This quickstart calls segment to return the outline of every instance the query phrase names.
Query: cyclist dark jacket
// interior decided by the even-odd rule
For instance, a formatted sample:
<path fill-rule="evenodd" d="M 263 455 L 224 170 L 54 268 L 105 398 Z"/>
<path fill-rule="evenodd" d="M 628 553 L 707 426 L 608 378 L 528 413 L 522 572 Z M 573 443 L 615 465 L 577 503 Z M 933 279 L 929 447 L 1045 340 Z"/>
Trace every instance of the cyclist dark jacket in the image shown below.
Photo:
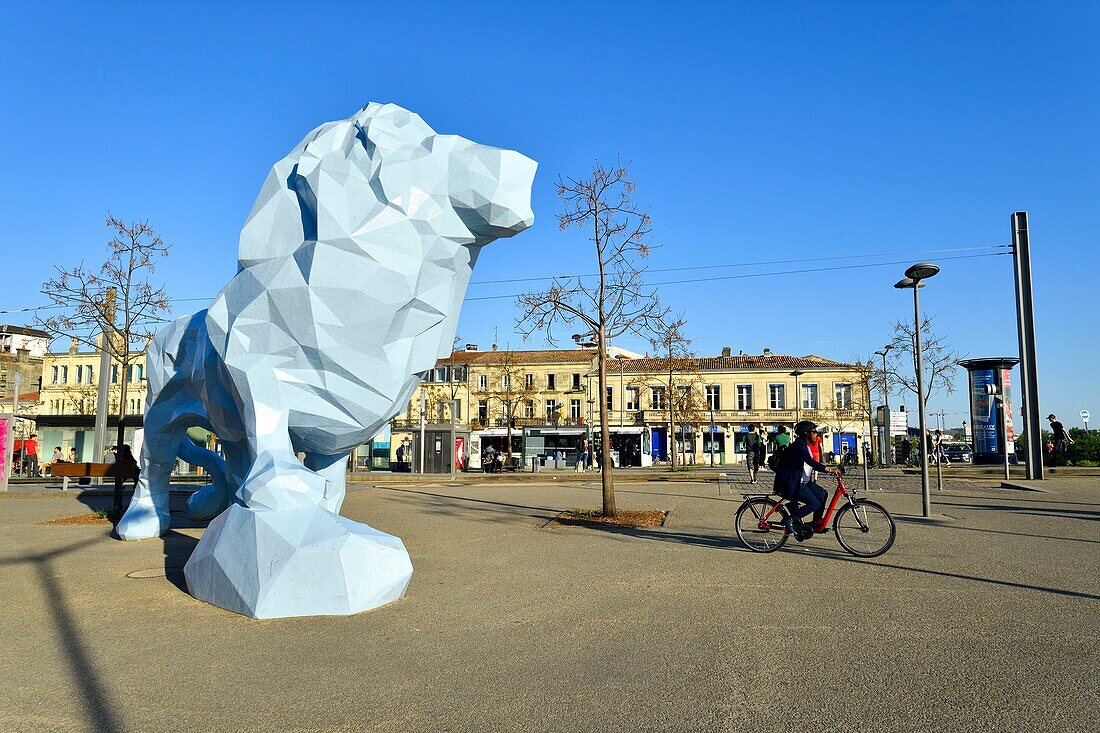
<path fill-rule="evenodd" d="M 774 480 L 773 488 L 779 495 L 789 499 L 796 496 L 803 474 L 803 464 L 808 464 L 816 470 L 823 471 L 827 469 L 826 465 L 814 459 L 811 455 L 808 444 L 800 437 L 781 453 Z"/>

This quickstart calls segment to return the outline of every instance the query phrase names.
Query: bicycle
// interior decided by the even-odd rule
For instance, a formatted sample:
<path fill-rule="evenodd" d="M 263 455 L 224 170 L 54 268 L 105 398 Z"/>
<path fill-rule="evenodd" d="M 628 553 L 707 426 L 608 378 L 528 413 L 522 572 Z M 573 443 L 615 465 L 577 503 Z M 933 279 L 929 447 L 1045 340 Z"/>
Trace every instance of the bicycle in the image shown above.
<path fill-rule="evenodd" d="M 837 477 L 837 488 L 821 524 L 828 526 L 831 519 L 831 528 L 841 546 L 852 555 L 869 558 L 881 555 L 888 551 L 895 540 L 896 526 L 892 517 L 886 509 L 874 501 L 856 498 L 855 489 L 845 487 L 842 471 Z M 790 524 L 789 500 L 772 495 L 743 494 L 746 499 L 737 510 L 735 517 L 735 527 L 738 538 L 751 551 L 765 553 L 777 551 L 786 543 L 792 533 L 787 528 Z M 838 508 L 842 498 L 846 498 L 848 502 Z"/>

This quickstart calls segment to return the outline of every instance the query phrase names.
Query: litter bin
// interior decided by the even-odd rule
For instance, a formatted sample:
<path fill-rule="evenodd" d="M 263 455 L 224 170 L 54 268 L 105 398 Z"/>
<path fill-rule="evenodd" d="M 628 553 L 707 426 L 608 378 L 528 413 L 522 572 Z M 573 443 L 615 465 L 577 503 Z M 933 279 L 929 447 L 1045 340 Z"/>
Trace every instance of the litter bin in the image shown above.
<path fill-rule="evenodd" d="M 541 461 L 539 456 L 534 456 L 531 458 L 532 464 L 531 470 L 534 474 L 540 471 L 540 465 Z"/>

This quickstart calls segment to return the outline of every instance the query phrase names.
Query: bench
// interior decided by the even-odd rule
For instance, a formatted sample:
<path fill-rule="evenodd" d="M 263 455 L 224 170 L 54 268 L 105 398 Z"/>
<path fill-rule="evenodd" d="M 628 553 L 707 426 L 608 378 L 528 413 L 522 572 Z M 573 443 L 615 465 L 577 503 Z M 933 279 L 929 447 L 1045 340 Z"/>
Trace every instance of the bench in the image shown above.
<path fill-rule="evenodd" d="M 116 464 L 85 462 L 87 463 L 50 463 L 50 472 L 53 477 L 63 477 L 62 489 L 67 491 L 70 478 L 100 478 L 115 477 Z M 140 472 L 137 468 L 132 471 L 127 471 L 123 478 L 124 481 L 137 478 Z"/>

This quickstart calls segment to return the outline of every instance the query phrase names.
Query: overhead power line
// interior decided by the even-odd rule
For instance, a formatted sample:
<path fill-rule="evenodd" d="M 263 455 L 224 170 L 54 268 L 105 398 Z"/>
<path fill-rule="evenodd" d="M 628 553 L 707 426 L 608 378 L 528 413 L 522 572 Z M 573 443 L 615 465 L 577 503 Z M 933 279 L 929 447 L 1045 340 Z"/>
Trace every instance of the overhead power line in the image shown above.
<path fill-rule="evenodd" d="M 751 273 L 703 278 L 695 278 L 645 283 L 645 287 L 652 287 L 666 285 L 700 283 L 741 279 L 749 279 L 784 275 L 871 268 L 902 264 L 911 264 L 911 259 L 875 263 L 840 265 L 825 267 L 818 267 L 758 273 Z M 941 261 L 969 259 L 1002 256 L 1010 252 L 991 252 L 986 254 L 966 255 L 936 258 Z M 516 294 L 470 297 L 464 300 L 471 301 L 478 301 L 504 299 L 513 299 L 522 294 Z"/>
<path fill-rule="evenodd" d="M 695 266 L 646 269 L 644 273 L 683 272 L 699 270 L 713 271 L 723 269 L 763 266 L 778 264 L 801 264 L 813 262 L 846 261 L 898 255 L 906 255 L 908 259 L 890 261 L 784 270 L 759 273 L 747 273 L 706 278 L 694 278 L 647 283 L 646 286 L 653 286 L 709 282 L 816 272 L 871 268 L 900 264 L 909 264 L 911 259 L 918 255 L 957 252 L 985 252 L 980 254 L 939 257 L 939 260 L 970 259 L 1010 254 L 1011 245 L 986 245 L 984 246 L 937 249 L 806 258 L 801 258 Z M 538 277 L 474 281 L 469 285 L 484 285 L 598 277 L 598 274 L 564 274 Z M 34 312 L 67 307 L 63 305 L 54 304 L 41 306 L 0 310 L 0 315 Z M 510 299 L 517 297 L 517 294 L 468 297 L 467 301 Z M 210 302 L 214 296 L 169 299 L 174 303 L 193 302 Z"/>
<path fill-rule="evenodd" d="M 709 271 L 734 268 L 764 266 L 780 264 L 801 264 L 809 262 L 843 261 L 905 255 L 912 258 L 918 255 L 958 252 L 1010 249 L 1012 244 L 1005 245 L 982 245 L 984 246 L 916 250 L 805 258 L 796 258 L 760 261 L 663 268 L 645 268 L 644 273 L 669 272 L 678 272 L 698 270 L 705 270 Z M 598 273 L 591 274 L 569 274 L 541 276 L 537 277 L 471 281 L 469 285 L 480 285 L 512 283 L 599 277 Z"/>

